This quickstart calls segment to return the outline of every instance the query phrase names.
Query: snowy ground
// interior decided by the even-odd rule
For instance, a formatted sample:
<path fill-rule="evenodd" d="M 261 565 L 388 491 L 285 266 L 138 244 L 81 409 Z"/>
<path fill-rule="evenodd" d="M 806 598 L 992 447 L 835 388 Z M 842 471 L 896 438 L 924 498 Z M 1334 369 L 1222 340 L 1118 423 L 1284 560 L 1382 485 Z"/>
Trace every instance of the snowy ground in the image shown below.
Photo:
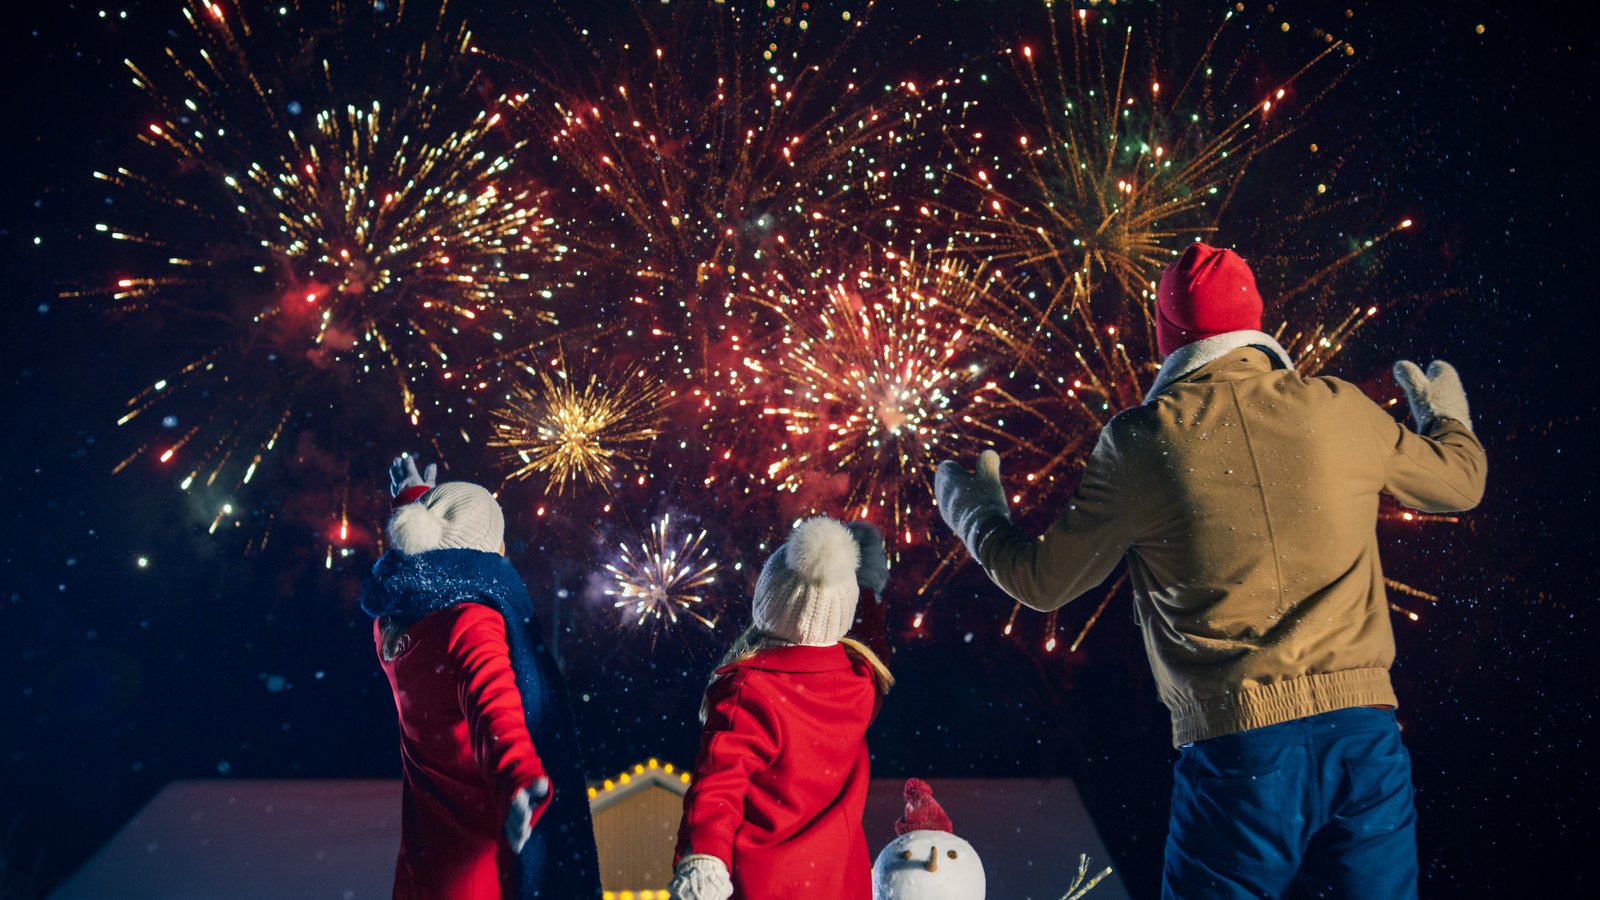
<path fill-rule="evenodd" d="M 213 780 L 176 782 L 167 786 L 53 896 L 57 900 L 211 900 L 288 900 L 388 898 L 399 827 L 399 783 L 392 780 Z M 937 779 L 930 782 L 957 829 L 983 856 L 993 900 L 1058 900 L 1073 877 L 1080 851 L 1090 854 L 1092 871 L 1112 864 L 1071 780 Z M 874 779 L 865 818 L 869 842 L 875 850 L 893 837 L 893 823 L 901 811 L 901 779 Z M 1115 874 L 1090 893 L 1091 900 L 1120 900 L 1128 895 Z"/>

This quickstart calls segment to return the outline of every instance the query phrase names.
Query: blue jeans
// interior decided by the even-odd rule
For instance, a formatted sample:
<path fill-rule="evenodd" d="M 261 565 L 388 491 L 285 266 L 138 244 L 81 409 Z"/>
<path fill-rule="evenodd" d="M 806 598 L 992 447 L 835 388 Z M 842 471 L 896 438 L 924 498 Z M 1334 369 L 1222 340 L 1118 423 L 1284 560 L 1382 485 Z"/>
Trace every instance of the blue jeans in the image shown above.
<path fill-rule="evenodd" d="M 1176 766 L 1163 876 L 1163 898 L 1278 898 L 1286 895 L 1384 900 L 1416 897 L 1418 870 L 1410 765 L 1393 711 L 1358 706 L 1184 745 Z"/>

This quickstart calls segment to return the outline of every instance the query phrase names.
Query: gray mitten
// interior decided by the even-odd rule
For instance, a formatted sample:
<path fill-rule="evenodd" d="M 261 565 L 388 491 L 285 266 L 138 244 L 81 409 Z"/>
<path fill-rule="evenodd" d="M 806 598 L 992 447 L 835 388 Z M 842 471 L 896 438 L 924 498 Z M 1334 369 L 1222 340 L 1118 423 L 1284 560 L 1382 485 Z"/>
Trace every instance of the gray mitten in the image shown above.
<path fill-rule="evenodd" d="M 1406 395 L 1412 415 L 1419 430 L 1427 430 L 1436 419 L 1453 419 L 1470 431 L 1472 427 L 1469 414 L 1468 401 L 1456 370 L 1447 361 L 1433 360 L 1425 373 L 1413 362 L 1402 360 L 1396 363 L 1394 369 L 1395 378 Z"/>
<path fill-rule="evenodd" d="M 392 461 L 389 472 L 391 484 L 391 496 L 395 497 L 410 488 L 421 486 L 436 487 L 437 464 L 429 464 L 423 472 L 419 473 L 415 459 L 403 453 Z"/>
<path fill-rule="evenodd" d="M 517 791 L 513 796 L 504 826 L 504 834 L 514 854 L 519 852 L 530 837 L 534 823 L 532 814 L 533 808 L 547 797 L 550 791 L 549 777 L 541 776 L 530 785 Z"/>
<path fill-rule="evenodd" d="M 881 595 L 886 587 L 888 576 L 888 563 L 883 535 L 879 527 L 867 522 L 858 520 L 845 524 L 859 550 L 859 562 L 856 574 L 858 585 Z"/>
<path fill-rule="evenodd" d="M 675 868 L 675 874 L 669 886 L 671 900 L 727 900 L 732 896 L 733 888 L 727 867 L 720 858 L 706 854 L 692 854 L 682 858 Z"/>
<path fill-rule="evenodd" d="M 939 465 L 935 479 L 935 496 L 942 517 L 946 523 L 963 541 L 975 558 L 984 524 L 997 517 L 1010 521 L 1009 507 L 1000 476 L 1000 456 L 993 450 L 984 450 L 979 457 L 976 473 L 970 474 L 956 462 L 947 460 Z"/>

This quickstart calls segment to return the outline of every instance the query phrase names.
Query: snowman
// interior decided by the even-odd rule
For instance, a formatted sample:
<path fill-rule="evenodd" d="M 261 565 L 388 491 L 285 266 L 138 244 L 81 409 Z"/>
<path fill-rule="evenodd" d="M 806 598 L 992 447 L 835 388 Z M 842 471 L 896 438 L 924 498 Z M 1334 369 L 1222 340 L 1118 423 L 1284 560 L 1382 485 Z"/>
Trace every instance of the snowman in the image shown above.
<path fill-rule="evenodd" d="M 985 873 L 980 859 L 970 844 L 952 833 L 950 820 L 932 795 L 931 788 L 922 780 L 911 778 L 904 786 L 905 814 L 895 825 L 897 837 L 880 852 L 873 866 L 873 900 L 984 900 L 986 889 Z"/>

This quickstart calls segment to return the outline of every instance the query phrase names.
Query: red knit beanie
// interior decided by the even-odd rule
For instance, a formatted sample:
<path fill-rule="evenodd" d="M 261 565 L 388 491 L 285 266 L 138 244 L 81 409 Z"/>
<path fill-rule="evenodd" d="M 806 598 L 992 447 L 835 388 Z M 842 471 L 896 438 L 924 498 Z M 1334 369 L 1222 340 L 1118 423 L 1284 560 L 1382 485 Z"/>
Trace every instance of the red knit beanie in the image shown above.
<path fill-rule="evenodd" d="M 1190 343 L 1217 335 L 1240 330 L 1260 330 L 1263 306 L 1252 272 L 1243 259 L 1230 250 L 1214 248 L 1196 241 L 1187 248 L 1178 261 L 1164 271 L 1159 285 L 1156 328 L 1158 348 L 1163 357 Z"/>
<path fill-rule="evenodd" d="M 933 798 L 931 788 L 926 782 L 915 778 L 909 778 L 904 785 L 905 813 L 895 824 L 896 835 L 902 835 L 919 830 L 952 831 L 951 821 L 937 801 Z"/>

